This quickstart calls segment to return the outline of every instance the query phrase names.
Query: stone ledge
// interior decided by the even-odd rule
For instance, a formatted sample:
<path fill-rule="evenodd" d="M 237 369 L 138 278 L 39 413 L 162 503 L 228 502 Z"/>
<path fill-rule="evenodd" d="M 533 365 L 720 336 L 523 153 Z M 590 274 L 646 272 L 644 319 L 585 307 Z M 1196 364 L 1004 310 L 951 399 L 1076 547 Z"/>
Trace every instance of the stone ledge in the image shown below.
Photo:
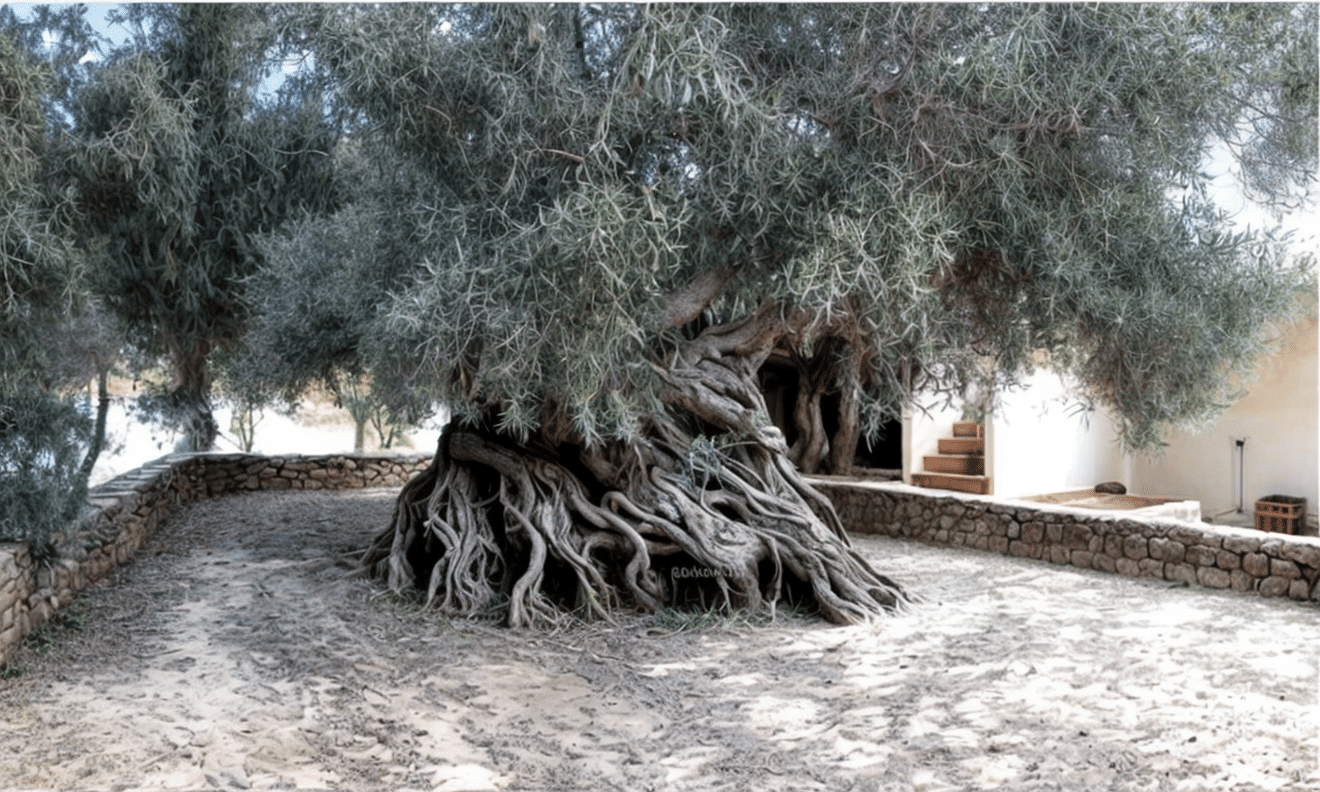
<path fill-rule="evenodd" d="M 915 539 L 930 544 L 956 545 L 1135 577 L 1154 577 L 1212 588 L 1301 600 L 1320 601 L 1320 538 L 1262 533 L 1252 529 L 1110 512 L 1061 505 L 1023 502 L 952 492 L 935 493 L 900 483 L 855 481 L 824 477 L 811 480 L 834 504 L 845 527 L 849 532 Z M 1007 522 L 990 522 L 993 517 L 1007 518 Z"/>

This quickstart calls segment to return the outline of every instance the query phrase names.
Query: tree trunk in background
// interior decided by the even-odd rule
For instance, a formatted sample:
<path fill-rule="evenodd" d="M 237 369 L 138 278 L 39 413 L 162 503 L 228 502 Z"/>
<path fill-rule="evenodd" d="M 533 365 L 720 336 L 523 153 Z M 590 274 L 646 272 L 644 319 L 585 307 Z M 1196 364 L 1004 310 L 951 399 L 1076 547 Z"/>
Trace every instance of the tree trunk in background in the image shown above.
<path fill-rule="evenodd" d="M 838 427 L 830 444 L 828 471 L 835 475 L 847 475 L 853 470 L 860 434 L 861 356 L 852 344 L 846 350 L 838 385 L 840 396 L 838 411 Z"/>
<path fill-rule="evenodd" d="M 183 432 L 179 450 L 190 451 L 206 451 L 212 449 L 219 434 L 219 427 L 213 416 L 210 399 L 211 385 L 208 360 L 210 345 L 204 341 L 197 341 L 185 354 L 173 356 L 174 379 L 171 391 L 168 395 L 170 408 L 175 422 Z"/>
<path fill-rule="evenodd" d="M 354 425 L 354 451 L 361 452 L 365 450 L 365 439 L 367 419 L 364 416 L 353 415 Z"/>
<path fill-rule="evenodd" d="M 92 438 L 85 456 L 79 470 L 79 478 L 85 484 L 89 481 L 96 463 L 104 447 L 108 412 L 110 401 L 108 390 L 108 383 L 109 365 L 97 358 L 97 391 L 98 397 L 97 410 Z"/>
<path fill-rule="evenodd" d="M 824 393 L 812 368 L 811 362 L 807 360 L 799 370 L 799 391 L 794 413 L 797 440 L 790 452 L 790 458 L 803 474 L 810 475 L 818 473 L 828 447 L 828 439 L 824 426 L 821 400 Z"/>

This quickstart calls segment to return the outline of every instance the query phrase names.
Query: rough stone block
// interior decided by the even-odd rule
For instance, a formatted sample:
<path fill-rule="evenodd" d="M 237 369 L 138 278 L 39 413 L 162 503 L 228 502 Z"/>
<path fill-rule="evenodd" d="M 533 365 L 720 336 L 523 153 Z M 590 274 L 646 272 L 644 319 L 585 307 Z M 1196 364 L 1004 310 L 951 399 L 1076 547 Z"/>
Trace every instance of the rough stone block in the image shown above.
<path fill-rule="evenodd" d="M 1222 549 L 1232 552 L 1241 554 L 1251 552 L 1258 552 L 1260 547 L 1261 540 L 1256 537 L 1249 537 L 1243 536 L 1232 535 L 1222 537 Z"/>
<path fill-rule="evenodd" d="M 1170 563 L 1179 563 L 1185 561 L 1185 546 L 1178 542 L 1162 537 L 1153 537 L 1148 541 L 1149 554 L 1151 558 Z"/>
<path fill-rule="evenodd" d="M 1082 524 L 1073 524 L 1065 527 L 1063 533 L 1063 543 L 1069 548 L 1073 550 L 1089 550 L 1091 542 L 1094 536 L 1089 526 Z"/>
<path fill-rule="evenodd" d="M 1047 543 L 1052 545 L 1061 544 L 1063 540 L 1064 525 L 1060 524 L 1047 524 L 1045 527 L 1045 536 Z"/>
<path fill-rule="evenodd" d="M 279 477 L 273 477 L 265 480 L 263 488 L 271 490 L 291 489 L 291 480 Z"/>
<path fill-rule="evenodd" d="M 27 610 L 27 621 L 31 628 L 44 624 L 50 617 L 52 609 L 48 598 L 43 598 L 32 604 L 30 604 Z"/>
<path fill-rule="evenodd" d="M 16 580 L 10 579 L 0 586 L 0 612 L 10 611 L 17 604 L 21 597 L 20 589 Z"/>
<path fill-rule="evenodd" d="M 1224 589 L 1229 587 L 1231 583 L 1231 579 L 1228 571 L 1217 567 L 1200 567 L 1197 572 L 1197 580 L 1200 585 L 1210 588 Z"/>
<path fill-rule="evenodd" d="M 1197 584 L 1197 570 L 1189 564 L 1180 562 L 1178 563 L 1166 563 L 1164 567 L 1164 578 L 1167 580 L 1181 582 L 1189 584 Z"/>
<path fill-rule="evenodd" d="M 1293 562 L 1285 559 L 1275 558 L 1270 559 L 1270 575 L 1274 576 L 1292 579 L 1301 578 L 1300 568 Z"/>
<path fill-rule="evenodd" d="M 1056 544 L 1049 547 L 1049 560 L 1053 563 L 1063 565 L 1070 563 L 1070 551 L 1065 547 Z"/>
<path fill-rule="evenodd" d="M 1118 574 L 1130 577 L 1138 577 L 1140 574 L 1140 567 L 1137 561 L 1126 557 L 1122 557 L 1115 560 L 1115 568 Z"/>
<path fill-rule="evenodd" d="M 1169 538 L 1188 546 L 1195 545 L 1201 545 L 1217 549 L 1222 546 L 1222 536 L 1209 530 L 1204 530 L 1183 525 L 1177 525 L 1170 528 L 1167 534 Z"/>
<path fill-rule="evenodd" d="M 1008 527 L 1006 534 L 1007 539 L 1015 540 L 1020 538 L 1022 530 L 1020 524 L 1013 524 Z"/>
<path fill-rule="evenodd" d="M 1256 578 L 1251 575 L 1244 570 L 1240 569 L 1234 569 L 1230 571 L 1230 579 L 1231 587 L 1234 591 L 1243 592 L 1250 592 L 1254 590 Z"/>
<path fill-rule="evenodd" d="M 1216 551 L 1216 566 L 1223 569 L 1230 570 L 1240 569 L 1242 560 L 1240 555 L 1225 549 Z"/>
<path fill-rule="evenodd" d="M 1313 568 L 1320 568 L 1320 547 L 1310 543 L 1292 542 L 1287 542 L 1280 547 L 1279 554 L 1282 558 Z"/>
<path fill-rule="evenodd" d="M 1116 559 L 1123 556 L 1123 537 L 1115 533 L 1110 533 L 1105 536 L 1104 548 L 1103 551 L 1105 555 Z"/>
<path fill-rule="evenodd" d="M 1134 561 L 1148 557 L 1148 543 L 1145 535 L 1135 534 L 1131 534 L 1123 538 L 1122 544 L 1123 556 Z"/>
<path fill-rule="evenodd" d="M 1309 594 L 1310 586 L 1306 580 L 1302 579 L 1292 580 L 1292 582 L 1289 587 L 1288 596 L 1292 599 L 1302 601 L 1306 600 Z"/>
<path fill-rule="evenodd" d="M 1114 557 L 1102 554 L 1093 554 L 1092 559 L 1092 568 L 1109 573 L 1114 573 L 1117 571 L 1116 566 L 1117 563 Z"/>
<path fill-rule="evenodd" d="M 1208 566 L 1214 566 L 1217 561 L 1215 550 L 1211 548 L 1200 545 L 1191 545 L 1186 547 L 1185 556 L 1185 560 L 1189 563 L 1197 567 Z"/>
<path fill-rule="evenodd" d="M 19 625 L 16 624 L 0 631 L 0 664 L 8 655 L 8 651 L 20 642 L 24 632 Z"/>
<path fill-rule="evenodd" d="M 1247 553 L 1243 558 L 1242 568 L 1247 572 L 1256 577 L 1261 578 L 1268 576 L 1269 572 L 1269 558 L 1265 555 L 1261 553 Z"/>
<path fill-rule="evenodd" d="M 1030 522 L 1023 525 L 1021 535 L 1024 542 L 1031 544 L 1035 544 L 1041 542 L 1044 536 L 1044 525 L 1038 522 Z"/>
<path fill-rule="evenodd" d="M 1144 577 L 1163 578 L 1163 571 L 1164 563 L 1152 558 L 1146 558 L 1138 560 L 1138 567 L 1140 576 Z"/>
<path fill-rule="evenodd" d="M 1030 557 L 1032 546 L 1026 542 L 1021 540 L 1014 540 L 1009 542 L 1009 554 L 1018 557 Z"/>
<path fill-rule="evenodd" d="M 1003 554 L 1007 554 L 1009 550 L 1010 539 L 1006 537 L 991 537 L 989 545 L 990 550 L 996 553 Z"/>
<path fill-rule="evenodd" d="M 1261 579 L 1256 589 L 1262 596 L 1273 597 L 1277 597 L 1285 595 L 1288 591 L 1292 583 L 1292 579 L 1280 577 L 1272 576 Z"/>

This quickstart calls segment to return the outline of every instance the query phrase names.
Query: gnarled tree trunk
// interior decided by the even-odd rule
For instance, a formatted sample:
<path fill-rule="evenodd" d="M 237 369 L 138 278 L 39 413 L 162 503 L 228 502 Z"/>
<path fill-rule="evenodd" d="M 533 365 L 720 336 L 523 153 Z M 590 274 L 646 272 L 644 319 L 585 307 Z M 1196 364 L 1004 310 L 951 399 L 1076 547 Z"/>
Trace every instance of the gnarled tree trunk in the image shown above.
<path fill-rule="evenodd" d="M 829 501 L 807 484 L 789 460 L 781 432 L 767 424 L 755 373 L 787 326 L 777 306 L 768 304 L 741 322 L 709 327 L 655 364 L 662 381 L 663 413 L 646 416 L 637 438 L 588 448 L 571 440 L 553 443 L 544 433 L 521 444 L 494 432 L 451 424 L 443 433 L 432 465 L 402 489 L 391 524 L 365 554 L 362 562 L 396 589 L 421 588 L 430 602 L 454 616 L 506 615 L 511 627 L 552 625 L 568 614 L 606 618 L 616 608 L 650 611 L 672 605 L 699 604 L 754 610 L 788 601 L 813 606 L 837 624 L 861 621 L 905 602 L 903 591 L 854 552 Z"/>
<path fill-rule="evenodd" d="M 167 397 L 172 421 L 181 429 L 183 436 L 180 440 L 180 451 L 206 451 L 212 449 L 219 434 L 219 427 L 212 412 L 210 396 L 211 392 L 211 379 L 208 358 L 211 349 L 210 344 L 204 341 L 196 341 L 184 351 L 175 348 L 171 356 L 173 379 Z"/>

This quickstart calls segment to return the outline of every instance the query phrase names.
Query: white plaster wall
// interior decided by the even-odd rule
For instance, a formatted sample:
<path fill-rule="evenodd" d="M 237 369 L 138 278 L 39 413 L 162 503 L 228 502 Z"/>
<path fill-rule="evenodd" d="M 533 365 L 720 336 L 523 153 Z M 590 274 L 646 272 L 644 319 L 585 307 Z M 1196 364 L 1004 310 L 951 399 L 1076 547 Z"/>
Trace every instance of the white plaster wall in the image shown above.
<path fill-rule="evenodd" d="M 1068 399 L 1068 387 L 1059 375 L 1041 368 L 1023 383 L 1024 387 L 1002 394 L 1000 404 L 995 408 L 989 434 L 993 451 L 987 462 L 993 478 L 995 496 L 1020 497 L 1093 487 L 1097 483 L 1117 480 L 1129 485 L 1127 463 L 1118 443 L 1112 422 L 1101 412 L 1086 413 L 1078 409 L 1076 402 Z"/>
<path fill-rule="evenodd" d="M 963 406 L 959 404 L 947 406 L 933 397 L 918 397 L 916 406 L 905 409 L 903 417 L 903 481 L 911 485 L 911 474 L 922 472 L 924 465 L 923 456 L 938 454 L 938 439 L 952 436 L 954 423 L 962 420 Z"/>
<path fill-rule="evenodd" d="M 1215 425 L 1197 433 L 1174 431 L 1167 436 L 1169 445 L 1161 456 L 1153 459 L 1139 457 L 1133 460 L 1134 477 L 1139 494 L 1163 497 L 1199 499 L 1204 515 L 1220 515 L 1237 507 L 1238 491 L 1235 439 L 1245 437 L 1243 474 L 1245 513 L 1250 519 L 1256 500 L 1271 493 L 1306 497 L 1308 514 L 1320 513 L 1320 471 L 1317 464 L 1320 435 L 1317 418 L 1320 388 L 1317 376 L 1317 321 L 1314 317 L 1294 325 L 1285 335 L 1281 352 L 1261 362 L 1259 380 L 1251 385 L 1248 395 L 1230 408 Z"/>

